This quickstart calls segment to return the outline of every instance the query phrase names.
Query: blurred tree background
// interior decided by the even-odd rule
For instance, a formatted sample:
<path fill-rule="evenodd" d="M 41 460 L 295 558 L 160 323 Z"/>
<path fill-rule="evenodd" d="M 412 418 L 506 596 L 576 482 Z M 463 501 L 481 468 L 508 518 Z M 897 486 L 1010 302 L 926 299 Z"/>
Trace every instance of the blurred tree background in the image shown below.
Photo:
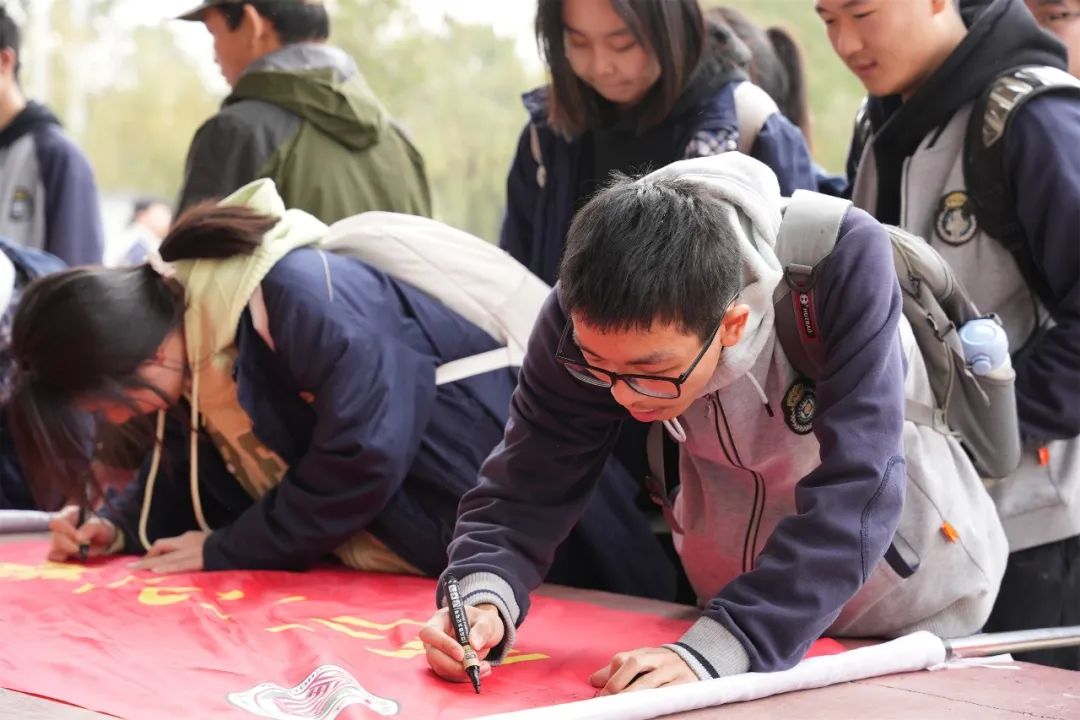
<path fill-rule="evenodd" d="M 49 103 L 88 154 L 107 202 L 125 207 L 132 196 L 155 195 L 172 201 L 179 189 L 188 144 L 197 126 L 214 112 L 228 89 L 215 70 L 208 34 L 191 24 L 152 19 L 145 0 L 7 0 L 8 5 L 21 5 L 25 16 L 24 83 L 28 92 Z M 410 133 L 425 157 L 439 219 L 488 239 L 496 238 L 504 200 L 504 178 L 526 116 L 519 95 L 544 80 L 539 62 L 521 56 L 519 37 L 532 29 L 522 26 L 518 37 L 501 36 L 488 24 L 460 22 L 448 17 L 430 17 L 432 4 L 407 0 L 327 0 L 333 16 L 333 41 L 351 53 L 383 102 Z M 731 4 L 762 25 L 783 25 L 803 44 L 808 68 L 816 157 L 828 170 L 839 171 L 843 166 L 853 116 L 862 92 L 857 82 L 834 56 L 810 0 L 729 0 Z M 477 3 L 518 3 L 533 6 L 535 0 L 471 0 Z"/>

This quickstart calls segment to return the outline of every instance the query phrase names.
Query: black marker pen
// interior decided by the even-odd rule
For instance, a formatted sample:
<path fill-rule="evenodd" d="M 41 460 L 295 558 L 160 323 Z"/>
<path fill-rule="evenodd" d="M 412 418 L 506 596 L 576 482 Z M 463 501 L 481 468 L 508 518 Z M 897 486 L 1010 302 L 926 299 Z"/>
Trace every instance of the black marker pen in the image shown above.
<path fill-rule="evenodd" d="M 480 677 L 479 660 L 476 652 L 469 643 L 469 625 L 467 615 L 461 597 L 457 579 L 447 573 L 444 578 L 446 600 L 455 636 L 465 653 L 463 663 L 465 671 L 471 681 L 476 693 L 480 693 Z"/>
<path fill-rule="evenodd" d="M 81 528 L 87 521 L 88 514 L 85 503 L 79 505 L 77 524 L 77 529 Z M 83 542 L 79 544 L 79 555 L 82 562 L 86 562 L 88 560 L 90 547 L 88 543 Z"/>

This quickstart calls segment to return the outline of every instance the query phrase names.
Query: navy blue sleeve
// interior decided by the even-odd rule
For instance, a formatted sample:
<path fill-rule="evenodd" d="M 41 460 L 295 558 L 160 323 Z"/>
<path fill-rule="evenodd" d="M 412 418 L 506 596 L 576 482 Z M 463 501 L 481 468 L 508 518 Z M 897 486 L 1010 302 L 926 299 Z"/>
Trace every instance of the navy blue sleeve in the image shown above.
<path fill-rule="evenodd" d="M 269 149 L 243 120 L 225 112 L 221 112 L 206 121 L 197 131 L 190 146 L 185 168 L 185 177 L 178 204 L 178 211 L 182 211 L 191 205 L 202 200 L 223 198 L 249 182 L 259 178 L 263 167 L 269 157 Z"/>
<path fill-rule="evenodd" d="M 38 161 L 45 194 L 46 250 L 71 265 L 98 264 L 102 262 L 104 241 L 98 194 L 92 170 L 84 155 L 59 128 L 51 126 L 35 136 Z"/>
<path fill-rule="evenodd" d="M 316 420 L 308 448 L 286 473 L 284 479 L 230 525 L 214 532 L 204 546 L 205 569 L 258 568 L 304 569 L 366 527 L 403 484 L 420 444 L 435 402 L 435 362 L 382 332 L 377 322 L 348 311 L 346 303 L 329 299 L 324 283 L 262 283 L 276 356 L 296 389 L 313 396 L 312 407 Z"/>
<path fill-rule="evenodd" d="M 782 196 L 788 197 L 797 189 L 817 191 L 817 183 L 811 158 L 801 131 L 780 113 L 774 113 L 764 123 L 751 149 L 751 156 L 769 166 L 777 176 Z"/>
<path fill-rule="evenodd" d="M 514 159 L 507 179 L 506 202 L 505 213 L 500 231 L 499 246 L 526 267 L 533 267 L 533 216 L 538 193 L 537 176 L 538 164 L 532 154 L 530 139 L 530 130 L 531 124 L 527 124 L 520 137 Z"/>
<path fill-rule="evenodd" d="M 814 163 L 813 170 L 816 180 L 817 192 L 828 195 L 841 198 L 850 198 L 851 192 L 850 184 L 847 175 L 842 173 L 836 174 L 828 173 L 825 169 Z"/>
<path fill-rule="evenodd" d="M 795 493 L 796 514 L 782 520 L 767 541 L 754 569 L 737 577 L 709 602 L 704 612 L 739 639 L 750 659 L 750 671 L 767 672 L 793 666 L 836 617 L 845 603 L 857 592 L 888 548 L 901 516 L 905 486 L 902 434 L 904 418 L 904 365 L 898 325 L 902 310 L 901 293 L 895 275 L 891 245 L 885 229 L 862 210 L 852 209 L 843 223 L 841 237 L 820 273 L 815 303 L 825 345 L 825 367 L 816 387 L 817 407 L 813 428 L 820 445 L 821 464 L 798 483 Z"/>
<path fill-rule="evenodd" d="M 510 416 L 503 439 L 482 466 L 478 485 L 465 494 L 460 503 L 454 539 L 449 548 L 449 571 L 460 579 L 476 573 L 495 574 L 510 587 L 521 613 L 515 618 L 518 625 L 527 613 L 529 592 L 542 582 L 552 562 L 554 552 L 580 518 L 597 485 L 598 477 L 613 447 L 622 420 L 629 417 L 607 389 L 591 387 L 574 380 L 554 357 L 567 318 L 559 303 L 556 289 L 551 293 L 535 325 L 511 403 Z"/>
<path fill-rule="evenodd" d="M 1072 438 L 1080 434 L 1080 151 L 1080 100 L 1072 95 L 1043 95 L 1023 106 L 1014 118 L 1007 135 L 1006 162 L 1015 196 L 1017 217 L 1029 242 L 1036 268 L 1045 277 L 1057 304 L 1051 311 L 1055 324 L 1017 365 L 1016 393 L 1021 433 L 1025 439 L 1035 441 Z"/>

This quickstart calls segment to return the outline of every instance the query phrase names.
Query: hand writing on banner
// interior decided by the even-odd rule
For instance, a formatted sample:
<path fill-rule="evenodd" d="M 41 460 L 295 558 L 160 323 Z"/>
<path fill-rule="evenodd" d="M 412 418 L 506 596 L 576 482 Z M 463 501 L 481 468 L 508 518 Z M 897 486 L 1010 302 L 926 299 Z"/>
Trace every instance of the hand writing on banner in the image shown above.
<path fill-rule="evenodd" d="M 50 561 L 59 562 L 80 556 L 79 546 L 88 543 L 90 556 L 101 556 L 116 540 L 117 530 L 112 524 L 96 516 L 92 517 L 81 527 L 77 527 L 79 511 L 77 506 L 71 505 L 64 508 L 50 520 L 49 525 L 52 534 L 50 548 L 47 556 Z"/>
<path fill-rule="evenodd" d="M 593 687 L 601 688 L 600 695 L 613 694 L 686 683 L 696 681 L 698 678 L 685 662 L 673 651 L 663 648 L 640 648 L 635 650 L 616 654 L 609 665 L 593 673 L 589 679 Z"/>
<path fill-rule="evenodd" d="M 459 682 L 470 681 L 463 668 L 464 650 L 454 637 L 447 608 L 443 608 L 436 613 L 420 631 L 419 636 L 425 650 L 429 666 L 436 674 L 444 679 Z M 480 677 L 484 677 L 491 673 L 491 664 L 484 660 L 491 650 L 502 641 L 505 630 L 501 617 L 494 605 L 482 604 L 475 607 L 465 607 L 469 623 L 469 643 L 476 651 L 480 659 Z"/>
<path fill-rule="evenodd" d="M 203 570 L 203 546 L 209 534 L 199 531 L 189 531 L 177 537 L 165 538 L 155 541 L 143 558 L 131 566 L 136 569 L 163 573 L 175 573 Z"/>

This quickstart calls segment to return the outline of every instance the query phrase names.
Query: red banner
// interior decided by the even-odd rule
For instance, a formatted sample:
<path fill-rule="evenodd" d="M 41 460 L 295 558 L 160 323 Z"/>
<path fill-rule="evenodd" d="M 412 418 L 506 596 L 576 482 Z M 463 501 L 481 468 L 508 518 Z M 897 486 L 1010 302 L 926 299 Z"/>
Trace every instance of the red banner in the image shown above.
<path fill-rule="evenodd" d="M 325 569 L 302 573 L 236 571 L 162 576 L 129 570 L 132 558 L 117 558 L 87 565 L 44 563 L 45 545 L 30 543 L 0 546 L 0 686 L 133 720 L 147 718 L 198 718 L 202 720 L 359 720 L 383 717 L 423 720 L 448 720 L 578 700 L 595 695 L 586 678 L 619 651 L 662 644 L 678 637 L 690 622 L 537 596 L 511 656 L 486 679 L 479 697 L 468 684 L 444 683 L 429 672 L 416 633 L 433 611 L 433 580 Z M 814 648 L 818 654 L 840 651 L 837 643 L 822 640 Z"/>

